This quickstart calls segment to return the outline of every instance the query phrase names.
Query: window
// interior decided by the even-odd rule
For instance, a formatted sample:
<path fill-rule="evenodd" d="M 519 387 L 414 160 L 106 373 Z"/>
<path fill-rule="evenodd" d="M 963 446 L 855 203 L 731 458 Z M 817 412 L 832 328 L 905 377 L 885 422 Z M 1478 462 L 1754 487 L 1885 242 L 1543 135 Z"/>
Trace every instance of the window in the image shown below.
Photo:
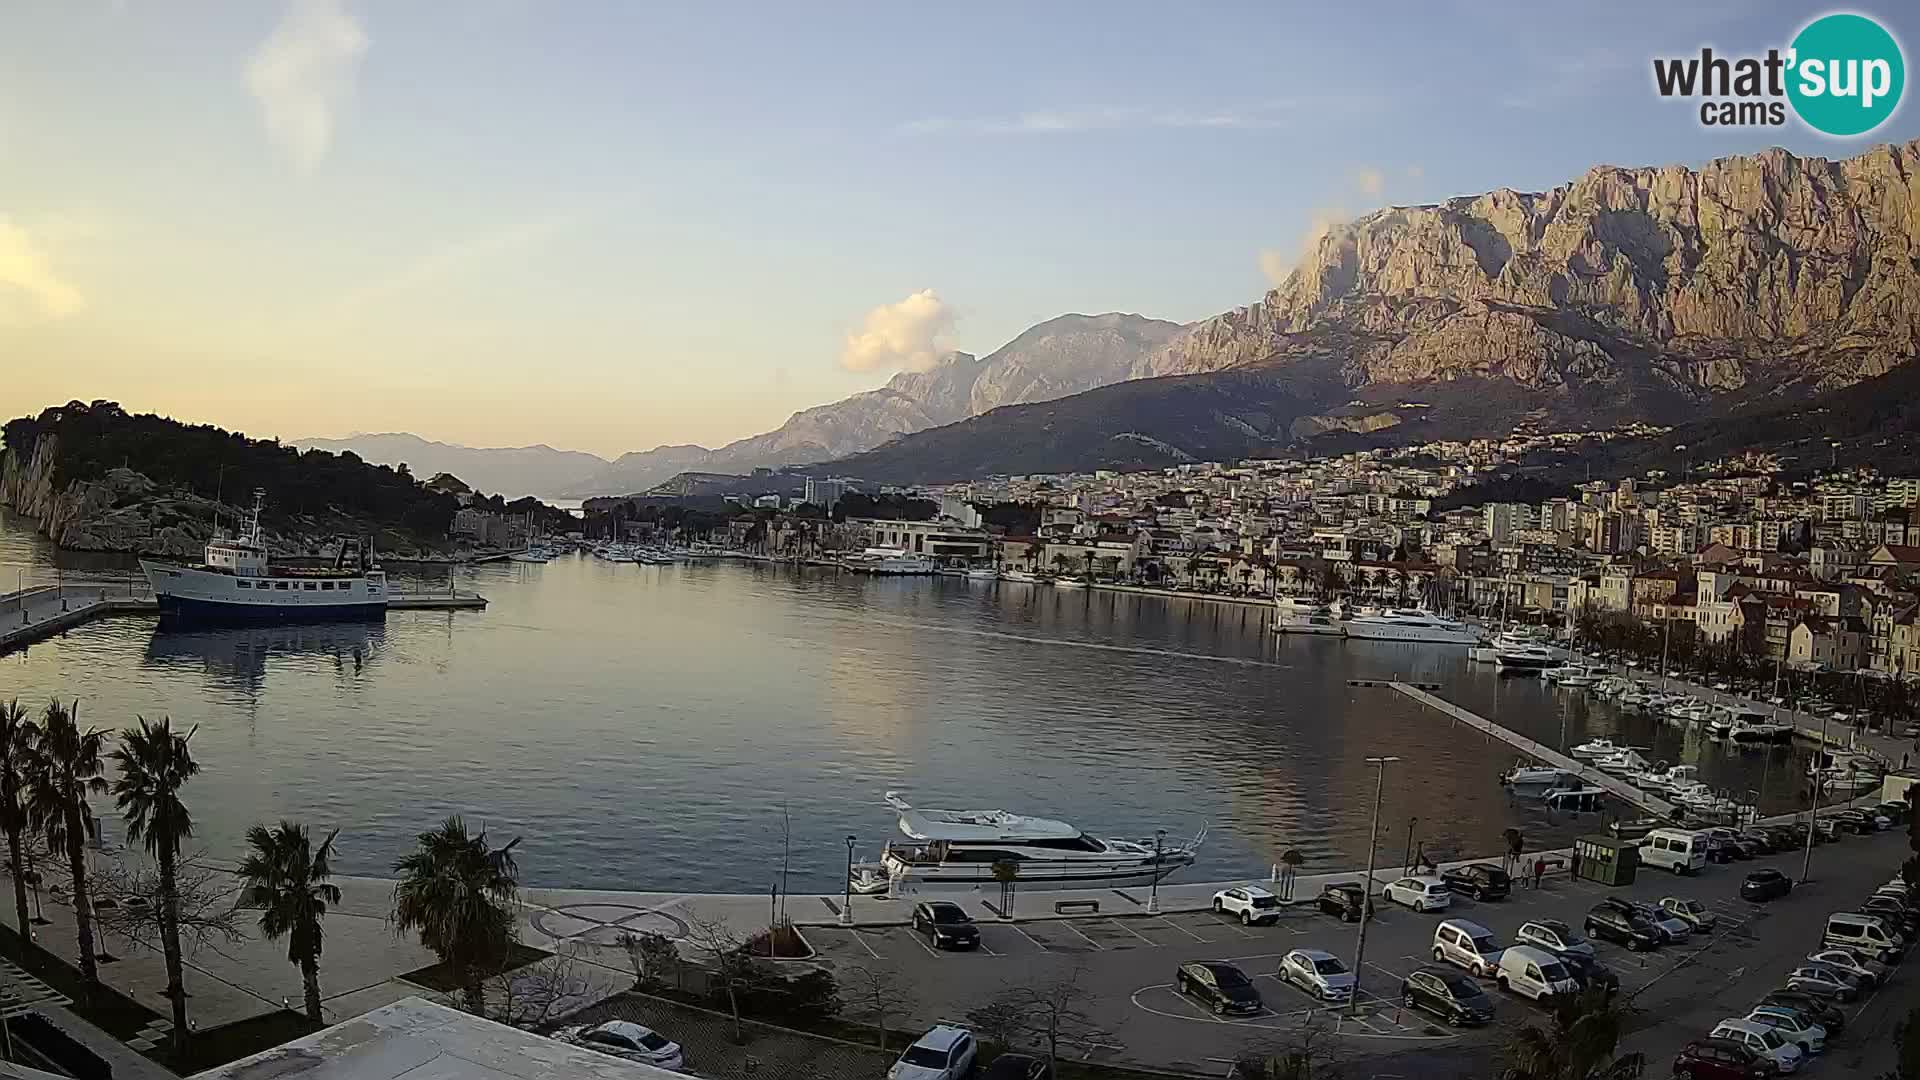
<path fill-rule="evenodd" d="M 250 589 L 253 587 L 251 583 L 247 581 L 241 580 L 236 582 L 237 587 L 241 589 Z"/>
<path fill-rule="evenodd" d="M 303 586 L 305 591 L 315 591 L 317 588 L 317 584 L 313 582 L 305 582 Z"/>
<path fill-rule="evenodd" d="M 322 591 L 332 591 L 335 587 L 335 583 L 331 580 L 320 582 L 320 587 Z"/>
<path fill-rule="evenodd" d="M 288 582 L 275 582 L 275 588 L 279 590 L 287 590 L 290 586 Z"/>

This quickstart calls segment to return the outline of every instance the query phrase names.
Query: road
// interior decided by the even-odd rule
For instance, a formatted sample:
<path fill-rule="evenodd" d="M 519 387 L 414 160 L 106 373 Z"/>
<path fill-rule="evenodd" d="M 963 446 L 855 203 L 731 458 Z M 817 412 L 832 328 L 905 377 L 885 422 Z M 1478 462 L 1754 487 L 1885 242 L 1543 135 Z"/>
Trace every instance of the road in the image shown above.
<path fill-rule="evenodd" d="M 1222 1076 L 1237 1053 L 1295 1041 L 1310 1023 L 1333 1032 L 1322 1039 L 1355 1064 L 1357 1076 L 1485 1076 L 1505 1032 L 1515 1024 L 1547 1020 L 1544 1011 L 1490 987 L 1500 1013 L 1493 1027 L 1461 1033 L 1398 1007 L 1400 979 L 1412 968 L 1431 961 L 1432 933 L 1443 916 L 1469 919 L 1487 926 L 1505 944 L 1526 920 L 1550 916 L 1580 926 L 1585 912 L 1603 896 L 1622 895 L 1654 902 L 1666 895 L 1702 900 L 1721 915 L 1714 935 L 1641 955 L 1598 943 L 1635 1011 L 1626 1049 L 1648 1053 L 1651 1075 L 1660 1076 L 1678 1048 L 1781 984 L 1793 963 L 1817 947 L 1827 913 L 1854 906 L 1893 873 L 1908 853 L 1904 828 L 1816 847 L 1810 880 L 1788 897 L 1758 906 L 1737 899 L 1737 885 L 1749 869 L 1774 865 L 1798 877 L 1802 857 L 1796 852 L 1721 866 L 1684 879 L 1644 868 L 1633 886 L 1610 888 L 1563 878 L 1493 903 L 1459 899 L 1447 914 L 1416 914 L 1383 902 L 1369 930 L 1358 1012 L 1330 1021 L 1327 1008 L 1273 976 L 1281 956 L 1294 948 L 1321 948 L 1352 961 L 1356 928 L 1307 910 L 1290 911 L 1273 927 L 1247 927 L 1208 912 L 982 923 L 983 947 L 976 953 L 936 953 L 903 927 L 807 928 L 805 934 L 829 965 L 892 968 L 912 989 L 917 1019 L 961 1019 L 1007 983 L 1041 983 L 1077 971 L 1089 991 L 1083 1010 L 1109 1034 L 1076 1049 L 1076 1055 Z M 1812 1071 L 1848 1076 L 1890 1063 L 1892 1021 L 1920 1002 L 1913 975 L 1902 973 L 1870 1000 L 1852 1007 L 1861 1014 Z M 1259 1016 L 1222 1020 L 1172 991 L 1176 965 L 1199 958 L 1231 960 L 1255 977 L 1267 1007 Z"/>

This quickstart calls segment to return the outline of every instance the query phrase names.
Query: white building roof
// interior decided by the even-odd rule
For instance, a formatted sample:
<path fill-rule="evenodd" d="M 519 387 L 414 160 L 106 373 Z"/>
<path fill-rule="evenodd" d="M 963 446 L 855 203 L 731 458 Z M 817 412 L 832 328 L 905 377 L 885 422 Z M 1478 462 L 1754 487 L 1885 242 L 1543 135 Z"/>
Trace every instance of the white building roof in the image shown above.
<path fill-rule="evenodd" d="M 414 996 L 272 1049 L 196 1075 L 195 1080 L 408 1080 L 686 1080 L 679 1074 L 601 1054 L 479 1018 Z"/>

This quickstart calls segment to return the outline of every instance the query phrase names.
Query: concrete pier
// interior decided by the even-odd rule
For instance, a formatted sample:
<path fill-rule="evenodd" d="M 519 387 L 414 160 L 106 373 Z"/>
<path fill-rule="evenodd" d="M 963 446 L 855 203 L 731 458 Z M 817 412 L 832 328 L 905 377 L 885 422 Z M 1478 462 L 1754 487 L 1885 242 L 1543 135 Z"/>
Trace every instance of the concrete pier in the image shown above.
<path fill-rule="evenodd" d="M 1410 684 L 1397 682 L 1390 684 L 1394 690 L 1453 719 L 1509 744 L 1524 753 L 1580 778 L 1585 783 L 1605 790 L 1622 800 L 1641 807 L 1663 818 L 1671 818 L 1676 808 L 1673 804 L 1642 791 L 1590 765 L 1581 762 L 1555 749 L 1512 731 Z"/>

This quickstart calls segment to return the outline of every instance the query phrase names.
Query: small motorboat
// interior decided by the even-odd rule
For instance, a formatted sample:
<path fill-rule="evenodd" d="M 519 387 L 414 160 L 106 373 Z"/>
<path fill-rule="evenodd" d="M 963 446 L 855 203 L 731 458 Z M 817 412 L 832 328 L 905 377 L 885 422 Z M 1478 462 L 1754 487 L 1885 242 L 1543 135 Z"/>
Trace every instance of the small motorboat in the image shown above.
<path fill-rule="evenodd" d="M 860 862 L 852 865 L 849 880 L 851 891 L 859 895 L 875 895 L 889 891 L 890 879 L 884 867 L 878 862 Z"/>
<path fill-rule="evenodd" d="M 1550 790 L 1542 799 L 1551 809 L 1567 811 L 1594 811 L 1600 809 L 1607 794 L 1605 790 L 1595 787 L 1577 786 Z"/>
<path fill-rule="evenodd" d="M 1526 786 L 1553 785 L 1561 783 L 1567 776 L 1564 771 L 1556 768 L 1530 765 L 1522 762 L 1517 763 L 1500 777 L 1503 786 Z"/>
<path fill-rule="evenodd" d="M 1598 737 L 1570 749 L 1569 753 L 1573 756 L 1579 758 L 1599 758 L 1609 756 L 1617 753 L 1624 748 L 1614 744 L 1610 738 Z"/>

